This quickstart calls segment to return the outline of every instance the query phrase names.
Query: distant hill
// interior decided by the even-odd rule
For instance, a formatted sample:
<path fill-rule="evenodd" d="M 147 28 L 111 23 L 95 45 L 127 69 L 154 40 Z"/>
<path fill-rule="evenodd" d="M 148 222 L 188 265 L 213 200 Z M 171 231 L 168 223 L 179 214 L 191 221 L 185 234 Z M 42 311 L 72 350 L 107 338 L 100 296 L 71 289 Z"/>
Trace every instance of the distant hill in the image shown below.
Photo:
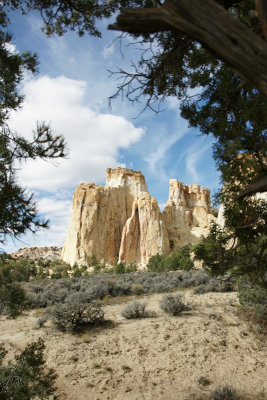
<path fill-rule="evenodd" d="M 17 251 L 9 254 L 14 258 L 24 257 L 26 257 L 32 260 L 36 260 L 40 259 L 47 260 L 52 260 L 52 261 L 60 259 L 62 248 L 60 247 L 50 246 L 52 247 L 31 247 L 27 248 L 27 247 L 20 249 Z"/>

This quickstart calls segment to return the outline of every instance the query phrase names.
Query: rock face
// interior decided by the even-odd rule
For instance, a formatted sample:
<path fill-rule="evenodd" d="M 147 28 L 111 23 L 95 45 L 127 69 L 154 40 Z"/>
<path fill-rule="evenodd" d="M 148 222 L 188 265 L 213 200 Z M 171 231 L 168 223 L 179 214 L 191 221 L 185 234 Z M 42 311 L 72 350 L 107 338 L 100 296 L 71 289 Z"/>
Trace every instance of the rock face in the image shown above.
<path fill-rule="evenodd" d="M 119 256 L 119 261 L 125 261 L 127 265 L 132 262 L 139 264 L 145 265 L 150 257 L 158 253 L 163 254 L 169 254 L 169 244 L 168 233 L 166 228 L 157 202 L 154 197 L 151 198 L 148 192 L 142 192 L 137 195 L 132 207 L 132 213 L 130 217 L 126 222 L 122 234 Z"/>
<path fill-rule="evenodd" d="M 201 235 L 207 232 L 210 221 L 215 218 L 212 214 L 210 203 L 210 191 L 198 185 L 191 185 L 187 186 L 177 180 L 170 180 L 170 186 L 169 199 L 162 214 L 155 198 L 149 195 L 144 177 L 141 172 L 122 168 L 107 169 L 106 186 L 100 186 L 93 183 L 83 183 L 76 188 L 73 198 L 73 214 L 65 244 L 62 251 L 62 259 L 70 264 L 89 265 L 91 257 L 95 256 L 97 260 L 112 264 L 118 259 L 127 263 L 133 262 L 144 266 L 150 257 L 158 253 L 167 254 L 174 249 L 188 243 L 196 243 Z"/>
<path fill-rule="evenodd" d="M 178 180 L 170 179 L 169 198 L 163 213 L 163 219 L 168 231 L 169 240 L 171 249 L 183 246 L 184 245 L 190 243 L 194 244 L 198 242 L 201 235 L 206 234 L 211 221 L 215 219 L 214 215 L 212 213 L 210 201 L 210 191 L 207 189 L 196 184 L 194 184 L 187 186 Z"/>

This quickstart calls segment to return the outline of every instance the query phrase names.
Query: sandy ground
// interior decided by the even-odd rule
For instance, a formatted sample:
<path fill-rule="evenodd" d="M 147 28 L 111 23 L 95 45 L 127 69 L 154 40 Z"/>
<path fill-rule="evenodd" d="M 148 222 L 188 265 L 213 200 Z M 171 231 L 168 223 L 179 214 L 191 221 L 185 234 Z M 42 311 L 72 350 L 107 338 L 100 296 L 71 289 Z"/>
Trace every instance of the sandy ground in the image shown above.
<path fill-rule="evenodd" d="M 147 303 L 147 309 L 156 312 L 156 317 L 136 320 L 126 320 L 120 316 L 122 308 L 134 298 L 112 299 L 113 303 L 104 305 L 105 317 L 113 322 L 104 328 L 96 328 L 85 333 L 72 335 L 58 332 L 49 326 L 36 330 L 36 322 L 40 315 L 40 310 L 31 311 L 13 321 L 1 316 L 0 323 L 0 341 L 5 343 L 8 350 L 16 351 L 23 349 L 27 343 L 42 336 L 46 344 L 46 357 L 48 365 L 56 370 L 59 376 L 57 382 L 59 399 L 80 400 L 175 400 L 208 399 L 211 392 L 219 385 L 228 384 L 235 388 L 242 399 L 267 399 L 267 348 L 266 337 L 260 331 L 259 326 L 253 326 L 239 316 L 238 302 L 235 293 L 209 293 L 195 296 L 189 289 L 184 292 L 186 302 L 195 305 L 193 310 L 176 317 L 166 314 L 160 309 L 158 304 L 163 294 L 156 294 L 137 298 Z M 205 385 L 201 384 L 204 378 L 211 383 Z"/>

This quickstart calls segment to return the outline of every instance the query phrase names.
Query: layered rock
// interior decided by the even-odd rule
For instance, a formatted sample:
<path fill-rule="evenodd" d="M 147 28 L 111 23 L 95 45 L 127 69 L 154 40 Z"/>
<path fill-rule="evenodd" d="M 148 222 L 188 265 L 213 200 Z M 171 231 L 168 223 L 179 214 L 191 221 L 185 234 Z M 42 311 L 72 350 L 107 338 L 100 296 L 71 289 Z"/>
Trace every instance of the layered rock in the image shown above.
<path fill-rule="evenodd" d="M 91 257 L 95 256 L 97 260 L 112 264 L 118 259 L 127 263 L 133 262 L 138 264 L 145 265 L 151 256 L 158 253 L 167 254 L 174 249 L 188 243 L 196 243 L 201 235 L 207 232 L 210 221 L 214 219 L 210 205 L 210 191 L 198 185 L 191 185 L 187 186 L 177 180 L 170 180 L 170 186 L 169 199 L 162 214 L 156 201 L 148 192 L 144 176 L 140 172 L 122 168 L 107 169 L 107 177 L 105 186 L 100 186 L 93 183 L 83 183 L 76 188 L 73 198 L 73 215 L 65 244 L 62 251 L 62 259 L 70 264 L 89 265 Z"/>

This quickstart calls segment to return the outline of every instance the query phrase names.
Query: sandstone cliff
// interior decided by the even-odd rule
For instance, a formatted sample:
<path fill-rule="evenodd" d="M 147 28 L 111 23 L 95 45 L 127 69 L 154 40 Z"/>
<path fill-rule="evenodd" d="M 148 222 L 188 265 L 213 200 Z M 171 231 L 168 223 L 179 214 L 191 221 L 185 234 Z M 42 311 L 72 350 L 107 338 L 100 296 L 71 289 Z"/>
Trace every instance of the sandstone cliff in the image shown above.
<path fill-rule="evenodd" d="M 92 254 L 99 260 L 112 265 L 118 259 L 127 263 L 133 262 L 138 264 L 145 265 L 150 257 L 158 253 L 167 254 L 173 249 L 188 243 L 197 243 L 201 234 L 206 234 L 210 221 L 215 218 L 212 214 L 210 203 L 210 191 L 198 185 L 191 185 L 187 186 L 177 180 L 170 180 L 170 186 L 169 199 L 162 214 L 155 198 L 149 195 L 144 177 L 141 172 L 122 168 L 107 169 L 107 177 L 105 186 L 100 186 L 93 183 L 83 183 L 76 188 L 73 198 L 73 212 L 68 234 L 62 252 L 62 259 L 70 264 L 89 265 Z"/>
<path fill-rule="evenodd" d="M 167 229 L 171 248 L 175 248 L 180 247 L 188 243 L 196 244 L 202 234 L 206 235 L 211 221 L 216 219 L 212 213 L 210 201 L 210 191 L 207 189 L 196 184 L 190 185 L 188 186 L 177 180 L 174 179 L 170 180 L 169 194 L 169 198 L 163 213 L 163 220 Z"/>

